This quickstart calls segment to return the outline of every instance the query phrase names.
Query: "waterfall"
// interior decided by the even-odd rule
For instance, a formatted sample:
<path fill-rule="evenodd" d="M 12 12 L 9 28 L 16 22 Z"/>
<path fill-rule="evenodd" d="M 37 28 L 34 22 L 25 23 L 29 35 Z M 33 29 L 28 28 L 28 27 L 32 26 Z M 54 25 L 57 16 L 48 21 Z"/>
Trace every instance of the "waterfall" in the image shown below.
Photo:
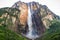
<path fill-rule="evenodd" d="M 29 30 L 28 35 L 29 36 L 31 37 L 32 35 L 32 16 L 31 18 L 32 13 L 30 11 L 30 7 L 28 7 L 28 20 L 27 18 L 28 30 Z"/>
<path fill-rule="evenodd" d="M 26 20 L 27 21 L 26 24 L 21 26 L 22 27 L 22 29 L 21 29 L 21 33 L 25 37 L 29 38 L 30 39 L 34 40 L 34 39 L 41 37 L 45 31 L 45 27 L 41 19 L 42 19 L 41 13 L 40 13 L 41 11 L 40 10 L 41 8 L 40 8 L 40 5 L 38 3 L 35 3 L 35 2 L 30 2 L 30 3 L 27 3 L 27 5 L 26 6 L 28 6 L 28 11 L 27 11 L 28 12 L 28 16 L 24 14 L 24 16 L 27 16 L 26 18 L 28 19 Z M 23 10 L 22 11 L 27 8 L 25 8 L 23 9 L 23 7 L 22 7 Z M 25 4 L 24 5 L 25 5 Z M 39 7 L 38 6 L 39 6 Z M 23 20 L 24 20 L 24 19 Z M 24 28 L 23 28 L 24 27 Z M 20 31 L 20 30 L 19 31 Z"/>
<path fill-rule="evenodd" d="M 39 36 L 35 33 L 37 35 L 33 35 L 34 29 L 33 31 L 32 22 L 32 13 L 30 11 L 30 6 L 28 6 L 28 16 L 27 20 L 28 28 L 29 31 L 27 32 L 26 37 L 30 39 L 35 39 Z"/>
<path fill-rule="evenodd" d="M 35 7 L 32 5 L 36 5 L 32 3 L 31 3 L 29 4 L 28 5 L 28 13 L 26 25 L 27 29 L 25 27 L 25 31 L 24 29 L 23 32 L 21 34 L 26 37 L 33 40 L 42 36 L 45 31 L 45 28 L 42 22 L 41 18 L 38 14 L 40 13 L 40 9 L 37 7 L 37 9 L 35 11 L 32 7 L 32 6 Z M 25 33 L 24 34 L 24 32 L 25 32 Z"/>

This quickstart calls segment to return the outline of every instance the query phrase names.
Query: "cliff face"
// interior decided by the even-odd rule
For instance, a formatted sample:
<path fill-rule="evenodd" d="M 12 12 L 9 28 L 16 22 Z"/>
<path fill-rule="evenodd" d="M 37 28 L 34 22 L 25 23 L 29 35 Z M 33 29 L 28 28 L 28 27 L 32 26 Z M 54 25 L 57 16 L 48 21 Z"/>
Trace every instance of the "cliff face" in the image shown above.
<path fill-rule="evenodd" d="M 12 7 L 12 8 L 16 8 L 20 10 L 20 20 L 21 24 L 26 25 L 26 20 L 27 22 L 26 18 L 27 20 L 28 10 L 28 4 L 31 8 L 31 13 L 35 13 L 38 12 L 38 14 L 41 18 L 42 21 L 46 28 L 50 28 L 48 26 L 52 25 L 50 23 L 54 18 L 58 19 L 60 18 L 56 16 L 58 15 L 56 15 L 50 10 L 49 9 L 46 5 L 42 5 L 36 2 L 25 3 L 20 1 L 16 2 Z"/>
<path fill-rule="evenodd" d="M 42 22 L 46 28 L 49 28 L 50 25 L 51 25 L 51 21 L 55 19 L 60 19 L 60 17 L 54 14 L 51 10 L 48 9 L 48 7 L 46 5 L 42 5 L 36 2 L 24 3 L 24 2 L 19 1 L 15 3 L 11 8 L 2 8 L 0 9 L 0 18 L 4 18 L 4 17 L 7 17 L 7 19 L 10 19 L 11 18 L 12 21 L 11 21 L 14 25 L 17 25 L 18 24 L 18 26 L 20 25 L 20 26 L 22 26 L 22 28 L 25 28 L 27 24 L 26 22 L 27 22 L 27 17 L 28 17 L 28 5 L 30 8 L 31 9 L 31 13 L 33 13 L 34 15 L 37 16 L 35 15 L 37 13 L 37 14 L 40 17 L 41 20 L 40 21 L 42 21 Z M 2 23 L 0 22 L 0 23 Z M 8 22 L 7 23 L 8 24 Z M 17 22 L 15 23 L 15 22 Z M 16 23 L 18 23 L 16 24 Z M 39 20 L 39 19 L 38 19 Z M 7 21 L 7 20 L 6 20 Z M 18 20 L 18 21 L 17 21 Z M 4 22 L 3 22 L 4 23 Z M 1 24 L 0 24 L 1 25 Z"/>
<path fill-rule="evenodd" d="M 8 29 L 15 31 L 17 31 L 17 28 L 16 30 L 17 26 L 17 22 L 19 22 L 19 19 L 18 21 L 20 11 L 19 10 L 14 8 L 10 8 L 6 7 L 7 8 L 1 8 L 0 11 L 0 26 L 5 25 L 6 25 Z"/>
<path fill-rule="evenodd" d="M 22 29 L 23 33 L 24 33 L 30 31 L 27 29 L 28 27 L 27 23 L 28 19 L 27 21 L 28 15 L 28 9 L 29 11 L 28 7 L 30 7 L 30 11 L 32 15 L 31 18 L 32 16 L 32 21 L 33 25 L 32 23 L 34 29 L 32 30 L 36 30 L 32 32 L 39 34 L 40 34 L 41 37 L 41 35 L 45 30 L 51 28 L 48 26 L 50 26 L 52 21 L 55 19 L 59 20 L 59 16 L 58 16 L 55 14 L 50 10 L 49 9 L 46 5 L 42 5 L 36 2 L 25 3 L 20 1 L 19 1 L 15 3 L 12 7 L 13 8 L 19 9 L 20 11 L 19 19 L 20 23 L 21 26 L 23 30 Z M 20 30 L 20 29 L 19 28 L 19 30 Z M 29 31 L 27 31 L 27 30 L 28 30 Z"/>

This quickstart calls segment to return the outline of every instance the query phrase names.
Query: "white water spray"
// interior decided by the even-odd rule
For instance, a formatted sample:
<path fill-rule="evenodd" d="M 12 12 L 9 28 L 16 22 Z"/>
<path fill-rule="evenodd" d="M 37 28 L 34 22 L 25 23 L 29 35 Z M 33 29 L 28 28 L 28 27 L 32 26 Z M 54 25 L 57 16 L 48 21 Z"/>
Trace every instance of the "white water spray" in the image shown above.
<path fill-rule="evenodd" d="M 28 16 L 27 20 L 28 28 L 29 32 L 27 32 L 26 37 L 30 39 L 34 39 L 38 38 L 38 35 L 33 35 L 32 31 L 34 31 L 32 25 L 32 15 L 31 17 L 32 13 L 30 11 L 30 7 L 28 5 Z"/>
<path fill-rule="evenodd" d="M 30 7 L 28 7 L 28 17 L 27 21 L 28 19 L 27 24 L 28 22 L 28 26 L 29 30 L 28 28 L 29 32 L 27 34 L 28 37 L 32 38 L 32 19 L 31 15 L 32 15 L 30 11 Z"/>

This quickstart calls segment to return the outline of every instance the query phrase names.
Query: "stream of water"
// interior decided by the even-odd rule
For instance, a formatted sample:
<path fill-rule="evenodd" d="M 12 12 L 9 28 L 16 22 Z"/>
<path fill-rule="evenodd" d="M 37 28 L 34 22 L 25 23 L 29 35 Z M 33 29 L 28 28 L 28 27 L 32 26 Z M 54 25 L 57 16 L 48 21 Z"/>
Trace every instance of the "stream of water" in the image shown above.
<path fill-rule="evenodd" d="M 39 37 L 35 32 L 36 35 L 33 34 L 34 31 L 32 25 L 32 15 L 31 17 L 32 13 L 30 11 L 30 6 L 28 6 L 28 16 L 27 20 L 28 28 L 29 31 L 27 32 L 26 37 L 30 39 L 37 39 L 35 38 Z"/>

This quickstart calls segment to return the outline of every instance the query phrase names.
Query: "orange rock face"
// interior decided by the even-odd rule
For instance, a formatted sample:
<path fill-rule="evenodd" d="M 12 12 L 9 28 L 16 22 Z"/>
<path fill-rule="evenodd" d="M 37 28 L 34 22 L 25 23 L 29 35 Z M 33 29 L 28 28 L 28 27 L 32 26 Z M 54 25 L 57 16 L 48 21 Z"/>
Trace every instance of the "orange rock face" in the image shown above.
<path fill-rule="evenodd" d="M 19 10 L 20 8 L 20 23 L 23 25 L 25 25 L 27 21 L 28 12 L 28 8 L 27 4 L 23 3 L 21 4 Z"/>

